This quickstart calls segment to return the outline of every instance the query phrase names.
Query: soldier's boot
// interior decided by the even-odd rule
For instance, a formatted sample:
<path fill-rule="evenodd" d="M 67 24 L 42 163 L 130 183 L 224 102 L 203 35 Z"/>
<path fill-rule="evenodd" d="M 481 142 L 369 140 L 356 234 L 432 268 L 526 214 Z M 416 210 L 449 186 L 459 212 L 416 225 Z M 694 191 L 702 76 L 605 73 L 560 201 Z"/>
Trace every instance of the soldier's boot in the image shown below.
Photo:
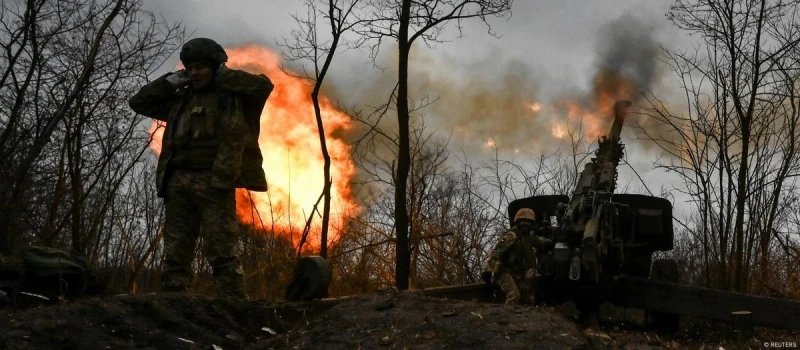
<path fill-rule="evenodd" d="M 193 284 L 194 280 L 194 275 L 187 269 L 179 266 L 169 259 L 164 260 L 164 266 L 162 274 L 162 292 L 181 292 L 189 290 Z"/>
<path fill-rule="evenodd" d="M 238 257 L 219 257 L 210 262 L 213 269 L 215 283 L 220 297 L 242 300 L 247 300 L 248 298 L 245 292 L 244 279 L 243 271 L 240 263 Z"/>

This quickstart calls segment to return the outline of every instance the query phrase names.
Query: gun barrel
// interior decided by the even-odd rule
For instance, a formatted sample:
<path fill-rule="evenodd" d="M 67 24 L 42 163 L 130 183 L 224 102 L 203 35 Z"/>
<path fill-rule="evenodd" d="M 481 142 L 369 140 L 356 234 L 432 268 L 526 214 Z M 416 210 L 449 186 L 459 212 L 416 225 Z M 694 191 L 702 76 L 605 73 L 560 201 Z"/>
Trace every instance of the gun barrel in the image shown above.
<path fill-rule="evenodd" d="M 628 113 L 628 109 L 631 105 L 631 102 L 627 100 L 619 100 L 615 102 L 613 109 L 614 111 L 614 119 L 610 133 L 608 135 L 608 139 L 619 139 L 621 134 L 622 125 Z"/>

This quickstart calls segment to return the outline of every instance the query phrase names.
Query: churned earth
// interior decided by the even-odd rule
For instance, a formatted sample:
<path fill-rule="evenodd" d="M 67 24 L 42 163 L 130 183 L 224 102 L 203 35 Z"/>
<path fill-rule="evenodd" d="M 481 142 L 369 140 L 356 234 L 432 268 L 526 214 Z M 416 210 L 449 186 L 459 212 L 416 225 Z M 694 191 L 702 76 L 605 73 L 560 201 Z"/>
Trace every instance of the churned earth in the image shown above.
<path fill-rule="evenodd" d="M 615 349 L 619 348 L 642 349 L 678 348 L 713 349 L 763 348 L 763 342 L 786 342 L 800 344 L 800 333 L 757 328 L 755 335 L 743 340 L 737 339 L 727 325 L 698 320 L 684 320 L 678 333 L 659 333 L 636 325 L 635 316 L 625 316 L 617 310 L 601 310 L 599 318 L 586 324 L 577 323 L 568 308 L 511 306 L 445 299 L 389 289 L 379 292 L 320 303 L 269 304 L 257 301 L 241 302 L 196 295 L 162 294 L 105 296 L 15 310 L 0 308 L 0 349 Z"/>

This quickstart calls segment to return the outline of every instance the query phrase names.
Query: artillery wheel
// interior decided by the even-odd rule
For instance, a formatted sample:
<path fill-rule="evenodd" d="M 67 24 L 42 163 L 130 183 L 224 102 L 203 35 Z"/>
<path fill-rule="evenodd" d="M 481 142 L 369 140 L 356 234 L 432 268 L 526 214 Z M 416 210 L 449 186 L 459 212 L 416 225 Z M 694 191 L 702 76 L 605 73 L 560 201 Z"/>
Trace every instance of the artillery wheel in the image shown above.
<path fill-rule="evenodd" d="M 652 261 L 652 252 L 644 249 L 632 249 L 626 253 L 625 261 L 622 265 L 621 270 L 622 273 L 630 276 L 647 278 L 650 276 Z"/>
<path fill-rule="evenodd" d="M 677 261 L 674 259 L 660 259 L 653 262 L 652 270 L 650 279 L 653 280 L 674 283 L 679 283 L 680 277 Z M 679 329 L 680 315 L 671 313 L 648 311 L 647 318 L 651 327 L 658 329 L 667 330 L 671 332 L 677 332 Z"/>

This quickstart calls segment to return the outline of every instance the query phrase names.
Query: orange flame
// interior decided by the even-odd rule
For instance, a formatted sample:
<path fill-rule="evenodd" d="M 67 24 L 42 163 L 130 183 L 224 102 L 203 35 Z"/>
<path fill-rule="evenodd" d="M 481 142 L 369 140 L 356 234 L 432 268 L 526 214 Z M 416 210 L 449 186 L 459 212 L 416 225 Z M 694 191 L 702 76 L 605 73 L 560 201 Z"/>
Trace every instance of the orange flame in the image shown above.
<path fill-rule="evenodd" d="M 567 133 L 571 126 L 580 125 L 580 129 L 589 141 L 594 141 L 607 134 L 610 124 L 613 119 L 613 106 L 617 100 L 633 98 L 634 82 L 608 72 L 599 74 L 594 81 L 593 99 L 587 104 L 572 100 L 562 100 L 555 102 L 549 110 L 553 110 L 556 115 L 552 123 L 551 133 L 555 138 L 562 139 Z"/>
<path fill-rule="evenodd" d="M 229 67 L 268 76 L 275 86 L 262 113 L 259 143 L 264 160 L 262 166 L 266 174 L 269 187 L 269 192 L 248 192 L 242 189 L 237 190 L 237 214 L 241 221 L 265 232 L 272 232 L 290 240 L 298 248 L 303 227 L 322 191 L 323 183 L 323 161 L 310 93 L 313 86 L 306 81 L 291 75 L 280 69 L 280 56 L 264 47 L 247 46 L 227 50 Z M 328 239 L 329 244 L 337 242 L 345 217 L 358 211 L 359 207 L 353 198 L 349 184 L 355 173 L 355 167 L 350 158 L 349 147 L 344 140 L 332 136 L 351 127 L 349 116 L 335 108 L 326 97 L 320 96 L 321 113 L 325 129 L 328 151 L 332 160 L 331 175 L 333 182 L 331 190 L 331 226 Z M 161 142 L 164 128 L 153 122 L 150 129 L 153 139 L 150 146 L 156 154 L 160 154 Z M 318 250 L 320 246 L 320 228 L 318 224 L 310 231 L 304 249 Z M 322 213 L 322 201 L 317 208 Z"/>

